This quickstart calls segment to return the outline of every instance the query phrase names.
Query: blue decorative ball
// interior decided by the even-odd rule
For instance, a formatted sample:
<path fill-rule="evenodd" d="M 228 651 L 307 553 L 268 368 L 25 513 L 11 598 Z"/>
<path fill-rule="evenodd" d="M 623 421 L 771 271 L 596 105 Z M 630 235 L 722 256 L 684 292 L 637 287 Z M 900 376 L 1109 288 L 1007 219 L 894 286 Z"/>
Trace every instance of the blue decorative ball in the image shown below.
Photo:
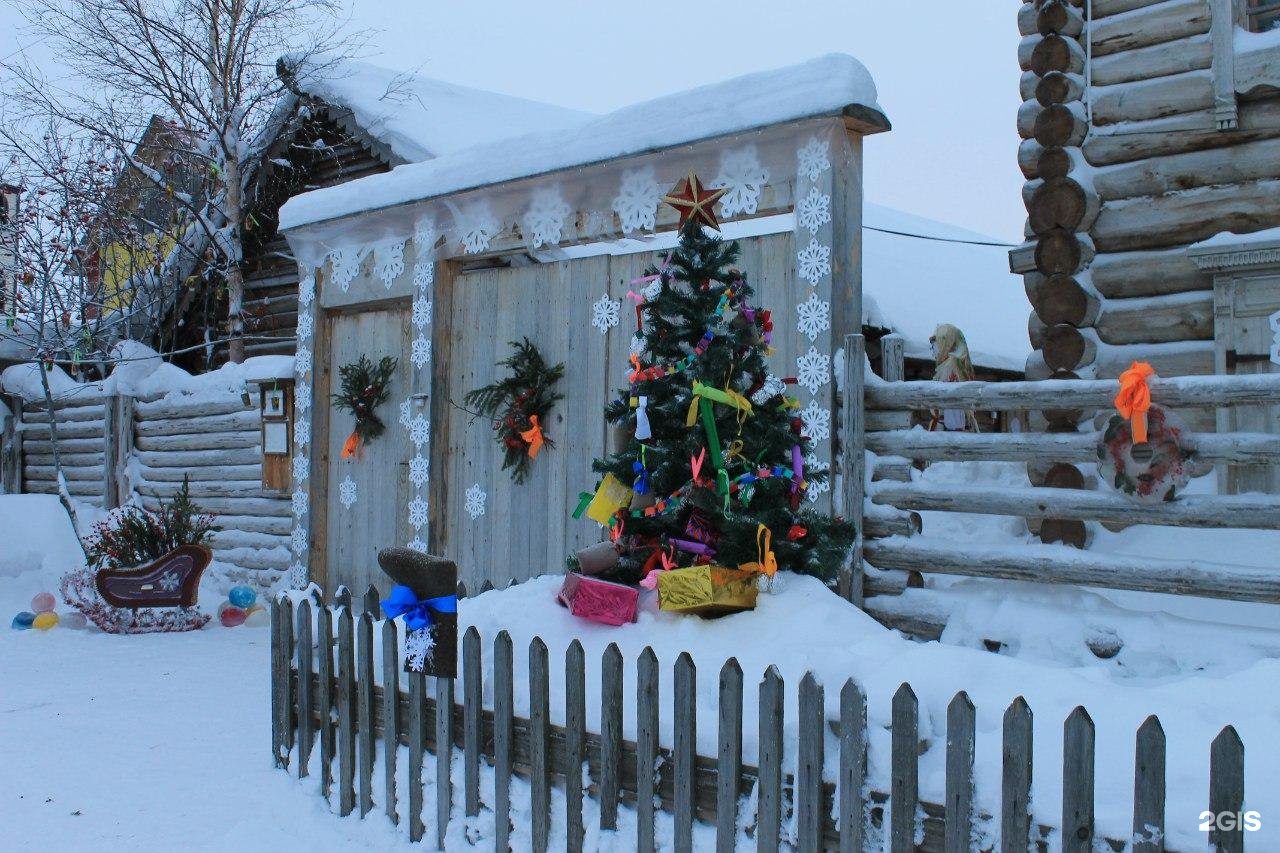
<path fill-rule="evenodd" d="M 26 630 L 32 628 L 35 618 L 35 613 L 24 611 L 16 614 L 11 623 L 11 628 L 15 630 Z"/>
<path fill-rule="evenodd" d="M 228 595 L 228 599 L 232 605 L 238 608 L 246 610 L 254 605 L 256 601 L 256 593 L 251 587 L 244 585 L 239 585 L 232 588 Z"/>

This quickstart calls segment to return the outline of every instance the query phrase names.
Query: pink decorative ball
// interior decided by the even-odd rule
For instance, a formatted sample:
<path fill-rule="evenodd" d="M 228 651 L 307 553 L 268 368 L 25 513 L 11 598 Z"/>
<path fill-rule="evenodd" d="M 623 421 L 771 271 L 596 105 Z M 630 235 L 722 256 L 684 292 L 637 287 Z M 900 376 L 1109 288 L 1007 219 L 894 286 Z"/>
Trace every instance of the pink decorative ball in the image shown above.
<path fill-rule="evenodd" d="M 238 626 L 244 623 L 247 615 L 243 609 L 229 605 L 224 607 L 219 607 L 219 618 L 222 625 L 227 628 Z"/>
<path fill-rule="evenodd" d="M 34 596 L 31 602 L 31 608 L 33 612 L 37 613 L 49 612 L 54 610 L 56 606 L 56 599 L 54 595 L 48 592 L 41 592 Z"/>

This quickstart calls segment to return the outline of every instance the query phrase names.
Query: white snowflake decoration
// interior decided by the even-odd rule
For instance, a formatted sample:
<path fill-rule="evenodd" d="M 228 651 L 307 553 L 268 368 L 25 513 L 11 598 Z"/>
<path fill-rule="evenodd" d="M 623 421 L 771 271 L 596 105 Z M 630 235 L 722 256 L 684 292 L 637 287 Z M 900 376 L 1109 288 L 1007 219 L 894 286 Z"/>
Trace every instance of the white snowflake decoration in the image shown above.
<path fill-rule="evenodd" d="M 457 224 L 461 245 L 466 253 L 473 254 L 485 251 L 489 247 L 490 241 L 501 231 L 501 223 L 493 214 L 487 199 L 481 199 L 470 203 L 459 214 Z"/>
<path fill-rule="evenodd" d="M 426 662 L 432 651 L 433 645 L 430 629 L 424 628 L 416 631 L 409 632 L 406 638 L 404 650 L 406 665 L 411 672 L 421 672 L 425 670 Z"/>
<path fill-rule="evenodd" d="M 419 448 L 430 441 L 430 423 L 424 415 L 419 414 L 412 419 L 409 426 L 410 439 L 415 448 Z"/>
<path fill-rule="evenodd" d="M 479 484 L 475 482 L 467 491 L 465 497 L 465 503 L 464 507 L 469 516 L 474 520 L 485 514 L 485 508 L 486 494 Z"/>
<path fill-rule="evenodd" d="M 411 397 L 407 397 L 400 403 L 399 410 L 399 423 L 407 429 L 411 426 L 413 416 L 412 407 L 413 402 Z"/>
<path fill-rule="evenodd" d="M 421 553 L 427 553 L 428 551 L 427 543 L 417 536 L 413 540 L 407 543 L 407 547 Z"/>
<path fill-rule="evenodd" d="M 299 304 L 305 307 L 310 305 L 314 299 L 315 295 L 315 279 L 313 273 L 308 273 L 300 277 L 298 288 L 298 298 Z"/>
<path fill-rule="evenodd" d="M 797 259 L 799 275 L 812 286 L 816 285 L 823 278 L 831 274 L 831 266 L 830 261 L 831 249 L 819 243 L 815 239 L 811 239 L 808 245 L 798 253 Z"/>
<path fill-rule="evenodd" d="M 806 177 L 816 182 L 821 173 L 826 171 L 830 168 L 829 153 L 829 141 L 820 140 L 815 136 L 809 139 L 797 152 L 797 173 Z"/>
<path fill-rule="evenodd" d="M 408 521 L 410 525 L 415 531 L 421 528 L 427 523 L 428 517 L 428 503 L 421 497 L 415 497 L 408 505 Z"/>
<path fill-rule="evenodd" d="M 166 592 L 172 592 L 178 589 L 179 583 L 179 579 L 177 573 L 173 571 L 168 571 L 162 575 L 158 582 L 160 589 Z"/>
<path fill-rule="evenodd" d="M 305 446 L 310 443 L 311 431 L 310 422 L 307 418 L 295 419 L 294 432 L 295 442 L 300 446 Z"/>
<path fill-rule="evenodd" d="M 630 339 L 629 349 L 630 355 L 640 356 L 645 350 L 645 340 L 642 336 L 632 335 Z"/>
<path fill-rule="evenodd" d="M 312 351 L 306 347 L 299 347 L 296 352 L 295 359 L 295 370 L 298 375 L 304 375 L 312 369 Z"/>
<path fill-rule="evenodd" d="M 305 589 L 309 584 L 308 571 L 306 567 L 299 562 L 295 562 L 288 568 L 288 582 L 291 589 Z"/>
<path fill-rule="evenodd" d="M 807 486 L 806 493 L 809 501 L 815 503 L 818 501 L 821 495 L 830 491 L 830 484 L 829 479 L 822 482 L 809 482 Z"/>
<path fill-rule="evenodd" d="M 375 272 L 377 276 L 383 283 L 385 288 L 390 289 L 395 280 L 404 272 L 404 240 L 389 240 L 378 244 L 375 248 Z"/>
<path fill-rule="evenodd" d="M 307 528 L 301 524 L 296 524 L 293 528 L 291 535 L 291 549 L 296 556 L 301 557 L 306 553 L 308 545 L 308 537 Z"/>
<path fill-rule="evenodd" d="M 757 405 L 762 405 L 770 399 L 780 394 L 784 393 L 786 387 L 784 382 L 778 377 L 771 373 L 766 376 L 764 384 L 751 397 L 753 403 Z"/>
<path fill-rule="evenodd" d="M 536 248 L 543 245 L 555 246 L 561 239 L 564 225 L 572 210 L 563 198 L 559 185 L 539 187 L 533 191 L 530 206 L 522 218 L 522 224 L 529 247 Z"/>
<path fill-rule="evenodd" d="M 1269 324 L 1273 334 L 1273 341 L 1270 350 L 1270 361 L 1276 365 L 1280 365 L 1280 310 L 1269 316 Z"/>
<path fill-rule="evenodd" d="M 803 423 L 805 435 L 809 436 L 814 442 L 824 441 L 830 437 L 831 411 L 825 407 L 820 407 L 816 399 L 810 401 L 809 405 L 799 413 Z"/>
<path fill-rule="evenodd" d="M 591 325 L 599 330 L 601 334 L 606 334 L 610 328 L 619 324 L 621 300 L 611 300 L 606 292 L 592 307 Z"/>
<path fill-rule="evenodd" d="M 292 494 L 292 510 L 295 518 L 302 518 L 309 511 L 309 493 L 305 490 L 301 488 L 296 488 Z"/>
<path fill-rule="evenodd" d="M 306 480 L 309 475 L 309 458 L 305 455 L 300 454 L 293 457 L 292 468 L 293 478 L 295 482 L 300 482 Z"/>
<path fill-rule="evenodd" d="M 431 358 L 431 340 L 421 333 L 412 341 L 411 352 L 411 361 L 414 366 L 420 367 L 430 362 Z"/>
<path fill-rule="evenodd" d="M 829 195 L 821 192 L 814 186 L 797 206 L 797 222 L 812 234 L 816 233 L 822 225 L 831 221 L 831 199 Z"/>
<path fill-rule="evenodd" d="M 414 326 L 420 330 L 432 323 L 433 305 L 432 301 L 424 298 L 418 298 L 413 300 L 411 318 Z"/>
<path fill-rule="evenodd" d="M 819 334 L 830 329 L 830 302 L 818 299 L 816 292 L 811 292 L 807 300 L 797 305 L 797 329 L 808 337 L 811 342 L 815 341 Z"/>
<path fill-rule="evenodd" d="M 313 315 L 308 312 L 299 314 L 297 326 L 297 336 L 300 341 L 304 341 L 309 340 L 313 332 L 314 324 Z"/>
<path fill-rule="evenodd" d="M 365 255 L 365 249 L 348 248 L 335 250 L 331 255 L 331 268 L 333 280 L 343 292 L 347 292 L 352 281 L 359 272 Z"/>
<path fill-rule="evenodd" d="M 816 395 L 817 389 L 830 383 L 830 357 L 811 346 L 807 353 L 797 358 L 797 377 L 798 383 Z"/>
<path fill-rule="evenodd" d="M 653 230 L 655 226 L 657 208 L 664 191 L 657 183 L 653 167 L 645 166 L 640 168 L 623 171 L 619 191 L 612 203 L 612 208 L 619 216 L 624 234 L 643 229 Z"/>
<path fill-rule="evenodd" d="M 413 238 L 415 259 L 421 260 L 428 257 L 432 252 L 439 237 L 439 233 L 434 218 L 426 217 L 415 224 Z"/>
<path fill-rule="evenodd" d="M 722 151 L 720 161 L 720 171 L 708 186 L 715 188 L 726 188 L 726 192 L 719 201 L 722 216 L 728 217 L 741 213 L 754 214 L 757 210 L 759 197 L 769 177 L 769 171 L 760 164 L 755 145 L 748 145 L 742 148 Z"/>
<path fill-rule="evenodd" d="M 412 484 L 416 486 L 421 486 L 426 483 L 429 477 L 429 459 L 419 454 L 409 461 L 409 479 Z"/>
<path fill-rule="evenodd" d="M 415 262 L 413 271 L 412 282 L 414 287 L 419 291 L 424 291 L 430 288 L 434 280 L 434 260 L 429 257 L 419 257 Z"/>
<path fill-rule="evenodd" d="M 647 300 L 652 300 L 656 298 L 660 295 L 662 288 L 662 278 L 659 274 L 641 290 L 641 294 Z"/>
<path fill-rule="evenodd" d="M 312 396 L 311 388 L 309 384 L 300 384 L 295 389 L 295 405 L 298 410 L 305 411 L 310 408 Z"/>
<path fill-rule="evenodd" d="M 344 508 L 349 510 L 357 501 L 357 484 L 348 472 L 339 486 L 339 498 Z"/>

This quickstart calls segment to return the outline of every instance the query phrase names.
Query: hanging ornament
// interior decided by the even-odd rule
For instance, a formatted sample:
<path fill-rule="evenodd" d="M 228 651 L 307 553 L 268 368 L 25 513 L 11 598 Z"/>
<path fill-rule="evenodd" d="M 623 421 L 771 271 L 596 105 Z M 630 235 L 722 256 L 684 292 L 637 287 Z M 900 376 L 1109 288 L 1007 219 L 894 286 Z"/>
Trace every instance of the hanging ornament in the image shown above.
<path fill-rule="evenodd" d="M 719 225 L 714 210 L 714 205 L 727 192 L 727 188 L 706 189 L 691 169 L 689 173 L 670 193 L 662 197 L 662 201 L 676 208 L 679 214 L 679 226 L 682 230 L 689 220 L 719 230 Z"/>
<path fill-rule="evenodd" d="M 363 354 L 358 361 L 340 367 L 341 391 L 332 396 L 336 407 L 350 411 L 355 419 L 354 429 L 345 442 L 341 458 L 348 459 L 356 455 L 362 445 L 381 435 L 385 430 L 385 424 L 375 411 L 388 399 L 388 387 L 398 364 L 397 358 L 388 356 L 382 358 L 376 366 Z"/>

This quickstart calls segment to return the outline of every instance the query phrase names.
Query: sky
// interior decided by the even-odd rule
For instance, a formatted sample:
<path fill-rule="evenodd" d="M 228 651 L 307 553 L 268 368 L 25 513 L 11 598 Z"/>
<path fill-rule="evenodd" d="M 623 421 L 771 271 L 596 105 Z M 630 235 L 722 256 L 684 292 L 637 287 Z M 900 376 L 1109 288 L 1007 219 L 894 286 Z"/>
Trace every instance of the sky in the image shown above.
<path fill-rule="evenodd" d="M 952 0 L 789 0 L 649 0 L 632 4 L 579 0 L 454 0 L 349 0 L 353 27 L 375 30 L 366 59 L 393 67 L 411 69 L 448 81 L 597 112 L 759 70 L 777 68 L 831 52 L 851 53 L 866 65 L 877 83 L 881 104 L 894 126 L 891 132 L 868 138 L 865 149 L 866 200 L 974 230 L 1010 242 L 1020 242 L 1024 220 L 1015 123 L 1019 103 L 1016 13 L 1019 0 L 968 2 L 959 15 Z M 29 45 L 18 28 L 19 16 L 10 3 L 0 3 L 0 58 L 27 46 L 38 63 L 53 60 L 43 45 Z"/>

